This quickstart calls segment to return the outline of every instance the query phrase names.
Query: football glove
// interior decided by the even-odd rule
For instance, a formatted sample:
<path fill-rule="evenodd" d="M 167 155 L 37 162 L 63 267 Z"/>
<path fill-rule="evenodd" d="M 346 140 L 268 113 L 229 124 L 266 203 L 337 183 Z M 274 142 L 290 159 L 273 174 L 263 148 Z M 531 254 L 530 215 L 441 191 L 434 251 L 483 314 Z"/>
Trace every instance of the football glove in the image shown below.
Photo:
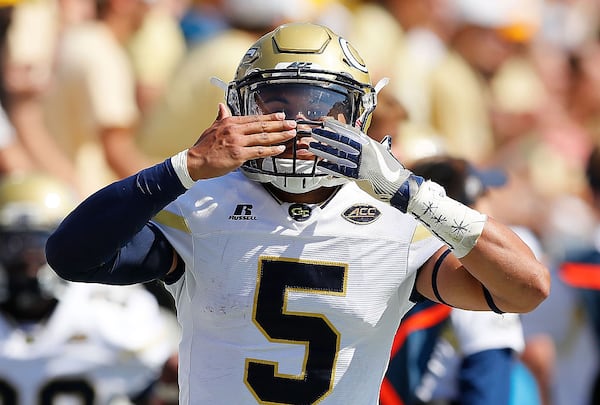
<path fill-rule="evenodd" d="M 388 136 L 380 144 L 356 128 L 333 119 L 326 119 L 321 126 L 312 129 L 312 136 L 317 142 L 310 142 L 309 150 L 317 156 L 323 159 L 317 164 L 321 170 L 332 175 L 344 177 L 354 180 L 361 189 L 377 199 L 389 203 L 403 212 L 407 212 L 408 203 L 418 190 L 423 179 L 405 168 L 393 155 L 390 150 L 390 142 Z"/>

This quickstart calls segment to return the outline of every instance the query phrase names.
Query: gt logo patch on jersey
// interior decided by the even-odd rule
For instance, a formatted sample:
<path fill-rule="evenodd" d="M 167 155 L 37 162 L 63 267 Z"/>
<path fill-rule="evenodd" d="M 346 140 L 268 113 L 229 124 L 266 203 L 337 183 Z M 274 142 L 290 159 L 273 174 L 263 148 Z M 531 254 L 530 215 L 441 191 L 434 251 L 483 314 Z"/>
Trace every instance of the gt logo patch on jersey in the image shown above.
<path fill-rule="evenodd" d="M 233 214 L 229 216 L 228 220 L 237 220 L 252 221 L 258 219 L 254 216 L 252 214 L 253 205 L 249 204 L 238 204 Z"/>
<path fill-rule="evenodd" d="M 312 208 L 305 204 L 297 203 L 295 204 L 291 204 L 288 210 L 290 217 L 296 221 L 301 222 L 308 220 L 310 217 L 312 212 Z"/>
<path fill-rule="evenodd" d="M 373 222 L 381 216 L 381 212 L 375 207 L 370 205 L 364 204 L 355 204 L 347 209 L 342 213 L 342 217 L 348 221 L 355 224 L 361 225 L 365 225 Z"/>

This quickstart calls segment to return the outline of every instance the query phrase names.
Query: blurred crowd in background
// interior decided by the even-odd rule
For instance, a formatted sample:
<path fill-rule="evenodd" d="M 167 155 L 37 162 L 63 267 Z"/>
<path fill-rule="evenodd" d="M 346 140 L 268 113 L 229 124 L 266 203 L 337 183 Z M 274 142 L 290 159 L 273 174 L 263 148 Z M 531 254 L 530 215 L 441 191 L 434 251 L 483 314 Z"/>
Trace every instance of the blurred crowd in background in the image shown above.
<path fill-rule="evenodd" d="M 594 402 L 599 347 L 593 320 L 581 298 L 581 291 L 597 288 L 576 275 L 563 276 L 563 265 L 581 252 L 595 251 L 600 242 L 599 193 L 600 165 L 591 158 L 600 146 L 600 2 L 594 0 L 27 0 L 0 0 L 1 83 L 0 88 L 0 177 L 26 172 L 44 172 L 69 184 L 79 200 L 115 179 L 126 176 L 189 147 L 217 116 L 217 103 L 224 100 L 224 86 L 231 79 L 244 52 L 260 35 L 287 21 L 311 21 L 325 24 L 350 41 L 362 55 L 380 92 L 368 135 L 380 139 L 390 134 L 394 153 L 407 167 L 420 159 L 443 154 L 463 158 L 479 168 L 501 169 L 509 179 L 504 186 L 486 191 L 496 219 L 531 230 L 537 255 L 552 269 L 554 281 L 550 298 L 532 313 L 521 316 L 526 344 L 521 356 L 538 383 L 544 405 L 587 405 Z M 167 309 L 171 304 L 158 288 L 148 286 Z"/>

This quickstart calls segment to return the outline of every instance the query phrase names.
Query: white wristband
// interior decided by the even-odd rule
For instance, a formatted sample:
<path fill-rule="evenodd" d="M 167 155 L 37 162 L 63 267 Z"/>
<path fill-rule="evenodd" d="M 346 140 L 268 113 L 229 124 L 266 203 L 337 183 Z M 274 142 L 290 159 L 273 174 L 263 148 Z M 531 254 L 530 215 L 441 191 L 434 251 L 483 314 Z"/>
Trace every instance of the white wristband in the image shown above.
<path fill-rule="evenodd" d="M 195 182 L 191 177 L 187 168 L 187 154 L 188 150 L 186 149 L 171 157 L 171 162 L 177 176 L 183 185 L 186 189 L 190 189 L 195 183 Z"/>
<path fill-rule="evenodd" d="M 484 228 L 487 216 L 447 196 L 442 186 L 430 181 L 426 181 L 420 186 L 418 191 L 408 204 L 408 210 L 434 234 L 449 246 L 457 257 L 461 258 L 468 254 L 475 245 Z"/>

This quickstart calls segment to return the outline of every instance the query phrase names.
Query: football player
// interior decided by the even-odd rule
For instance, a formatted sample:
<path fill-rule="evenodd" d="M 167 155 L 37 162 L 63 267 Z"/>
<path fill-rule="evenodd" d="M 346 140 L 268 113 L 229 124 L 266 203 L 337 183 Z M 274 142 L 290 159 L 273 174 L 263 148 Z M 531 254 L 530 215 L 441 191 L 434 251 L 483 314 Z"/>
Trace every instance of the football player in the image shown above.
<path fill-rule="evenodd" d="M 234 79 L 227 86 L 226 104 L 219 104 L 217 118 L 192 147 L 156 165 L 102 189 L 79 205 L 49 238 L 45 251 L 50 264 L 61 277 L 74 281 L 125 284 L 161 278 L 175 297 L 182 334 L 179 350 L 180 404 L 376 404 L 394 336 L 402 316 L 421 295 L 454 306 L 476 310 L 520 312 L 533 310 L 549 293 L 548 271 L 514 233 L 494 220 L 445 196 L 442 188 L 407 171 L 386 148 L 365 135 L 380 86 L 371 84 L 368 70 L 354 47 L 323 25 L 290 22 L 261 37 L 243 56 Z"/>
<path fill-rule="evenodd" d="M 70 190 L 61 183 L 45 175 L 30 174 L 4 176 L 0 182 L 0 404 L 54 404 L 58 403 L 81 404 L 127 404 L 151 394 L 162 365 L 175 350 L 176 331 L 160 311 L 153 296 L 140 286 L 129 286 L 125 289 L 102 285 L 68 283 L 60 279 L 47 265 L 44 253 L 45 242 L 49 234 L 75 205 Z"/>

